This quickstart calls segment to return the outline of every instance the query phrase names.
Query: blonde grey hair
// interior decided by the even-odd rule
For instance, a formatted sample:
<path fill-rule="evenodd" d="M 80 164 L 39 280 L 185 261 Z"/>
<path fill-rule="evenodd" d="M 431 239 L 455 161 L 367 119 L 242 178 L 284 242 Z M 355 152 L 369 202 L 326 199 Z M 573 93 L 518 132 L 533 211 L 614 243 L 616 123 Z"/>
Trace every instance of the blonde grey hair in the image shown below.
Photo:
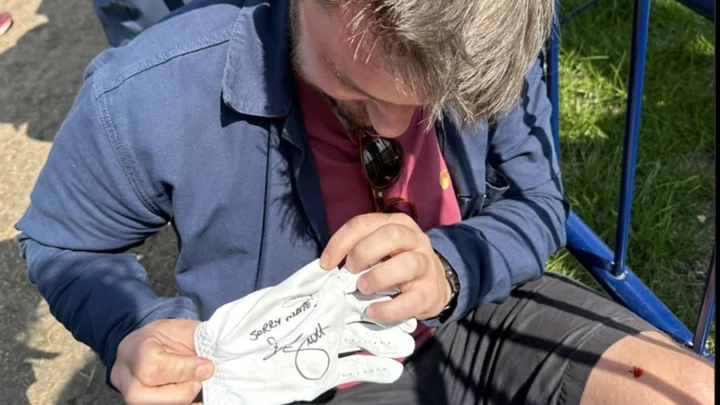
<path fill-rule="evenodd" d="M 350 30 L 352 40 L 367 50 L 381 48 L 384 61 L 401 83 L 429 102 L 432 121 L 442 117 L 445 110 L 454 113 L 453 119 L 462 126 L 474 124 L 480 120 L 497 121 L 515 105 L 523 89 L 525 75 L 538 55 L 550 32 L 555 14 L 555 0 L 316 0 L 328 6 L 339 5 L 351 14 Z"/>

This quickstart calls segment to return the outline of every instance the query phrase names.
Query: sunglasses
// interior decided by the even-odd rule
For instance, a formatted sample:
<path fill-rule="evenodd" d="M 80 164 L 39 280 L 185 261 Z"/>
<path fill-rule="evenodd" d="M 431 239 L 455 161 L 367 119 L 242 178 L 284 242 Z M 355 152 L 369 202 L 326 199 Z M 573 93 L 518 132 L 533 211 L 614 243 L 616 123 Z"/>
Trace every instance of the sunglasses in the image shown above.
<path fill-rule="evenodd" d="M 402 175 L 404 167 L 404 156 L 402 147 L 397 140 L 389 138 L 382 138 L 366 130 L 359 133 L 360 159 L 362 164 L 364 176 L 370 185 L 375 211 L 386 213 L 405 213 L 417 221 L 417 212 L 415 206 L 405 199 L 398 197 L 385 199 L 383 191 L 392 185 Z"/>

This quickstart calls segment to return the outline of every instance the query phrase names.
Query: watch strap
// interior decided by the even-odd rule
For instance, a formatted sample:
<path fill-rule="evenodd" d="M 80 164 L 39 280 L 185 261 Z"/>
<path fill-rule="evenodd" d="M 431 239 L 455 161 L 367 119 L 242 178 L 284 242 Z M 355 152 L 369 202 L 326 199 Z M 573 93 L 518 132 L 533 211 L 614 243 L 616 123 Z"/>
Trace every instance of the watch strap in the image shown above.
<path fill-rule="evenodd" d="M 457 274 L 447 260 L 443 256 L 436 252 L 435 252 L 439 259 L 443 267 L 445 274 L 445 276 L 451 288 L 451 296 L 448 303 L 437 317 L 440 322 L 446 321 L 455 309 L 460 289 L 459 280 Z"/>

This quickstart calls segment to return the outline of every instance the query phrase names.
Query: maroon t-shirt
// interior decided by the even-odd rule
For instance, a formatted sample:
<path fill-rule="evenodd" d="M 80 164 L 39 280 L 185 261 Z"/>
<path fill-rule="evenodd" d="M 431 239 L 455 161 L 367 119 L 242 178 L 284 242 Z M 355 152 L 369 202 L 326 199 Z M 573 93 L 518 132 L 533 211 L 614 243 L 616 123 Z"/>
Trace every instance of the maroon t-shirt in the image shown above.
<path fill-rule="evenodd" d="M 298 94 L 303 116 L 319 178 L 330 234 L 334 233 L 351 218 L 374 210 L 369 191 L 369 185 L 363 174 L 358 141 L 340 122 L 324 99 L 312 88 L 297 77 Z M 437 226 L 455 223 L 462 220 L 449 174 L 438 144 L 434 126 L 426 131 L 426 110 L 417 107 L 407 130 L 398 139 L 403 149 L 405 166 L 401 177 L 382 193 L 385 199 L 400 197 L 412 203 L 416 207 L 419 227 L 425 231 Z M 432 330 L 420 322 L 414 335 L 417 347 L 429 337 Z M 346 388 L 356 384 L 347 384 L 337 388 Z"/>

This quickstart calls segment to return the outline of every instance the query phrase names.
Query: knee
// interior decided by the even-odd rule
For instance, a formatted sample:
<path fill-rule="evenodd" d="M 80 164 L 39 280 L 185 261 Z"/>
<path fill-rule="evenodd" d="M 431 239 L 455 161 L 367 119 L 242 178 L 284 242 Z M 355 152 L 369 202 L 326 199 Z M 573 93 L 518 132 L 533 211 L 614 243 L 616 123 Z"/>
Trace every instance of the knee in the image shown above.
<path fill-rule="evenodd" d="M 677 385 L 680 389 L 684 390 L 687 396 L 694 399 L 698 405 L 708 405 L 715 404 L 714 369 L 706 365 L 703 365 L 692 371 L 684 373 L 680 378 Z"/>
<path fill-rule="evenodd" d="M 651 404 L 675 404 L 702 405 L 714 403 L 714 368 L 712 364 L 686 349 L 680 347 L 670 339 L 656 332 L 646 332 L 639 335 L 626 337 L 613 344 L 602 356 L 589 376 L 583 398 L 582 404 L 603 404 L 607 403 L 626 404 L 646 403 Z M 642 372 L 636 373 L 636 368 Z"/>
<path fill-rule="evenodd" d="M 658 359 L 657 369 L 659 376 L 677 390 L 681 397 L 696 405 L 715 404 L 714 365 L 704 358 L 679 345 L 666 336 L 651 332 L 645 332 L 643 337 L 649 340 L 650 345 L 646 346 L 647 354 Z"/>

